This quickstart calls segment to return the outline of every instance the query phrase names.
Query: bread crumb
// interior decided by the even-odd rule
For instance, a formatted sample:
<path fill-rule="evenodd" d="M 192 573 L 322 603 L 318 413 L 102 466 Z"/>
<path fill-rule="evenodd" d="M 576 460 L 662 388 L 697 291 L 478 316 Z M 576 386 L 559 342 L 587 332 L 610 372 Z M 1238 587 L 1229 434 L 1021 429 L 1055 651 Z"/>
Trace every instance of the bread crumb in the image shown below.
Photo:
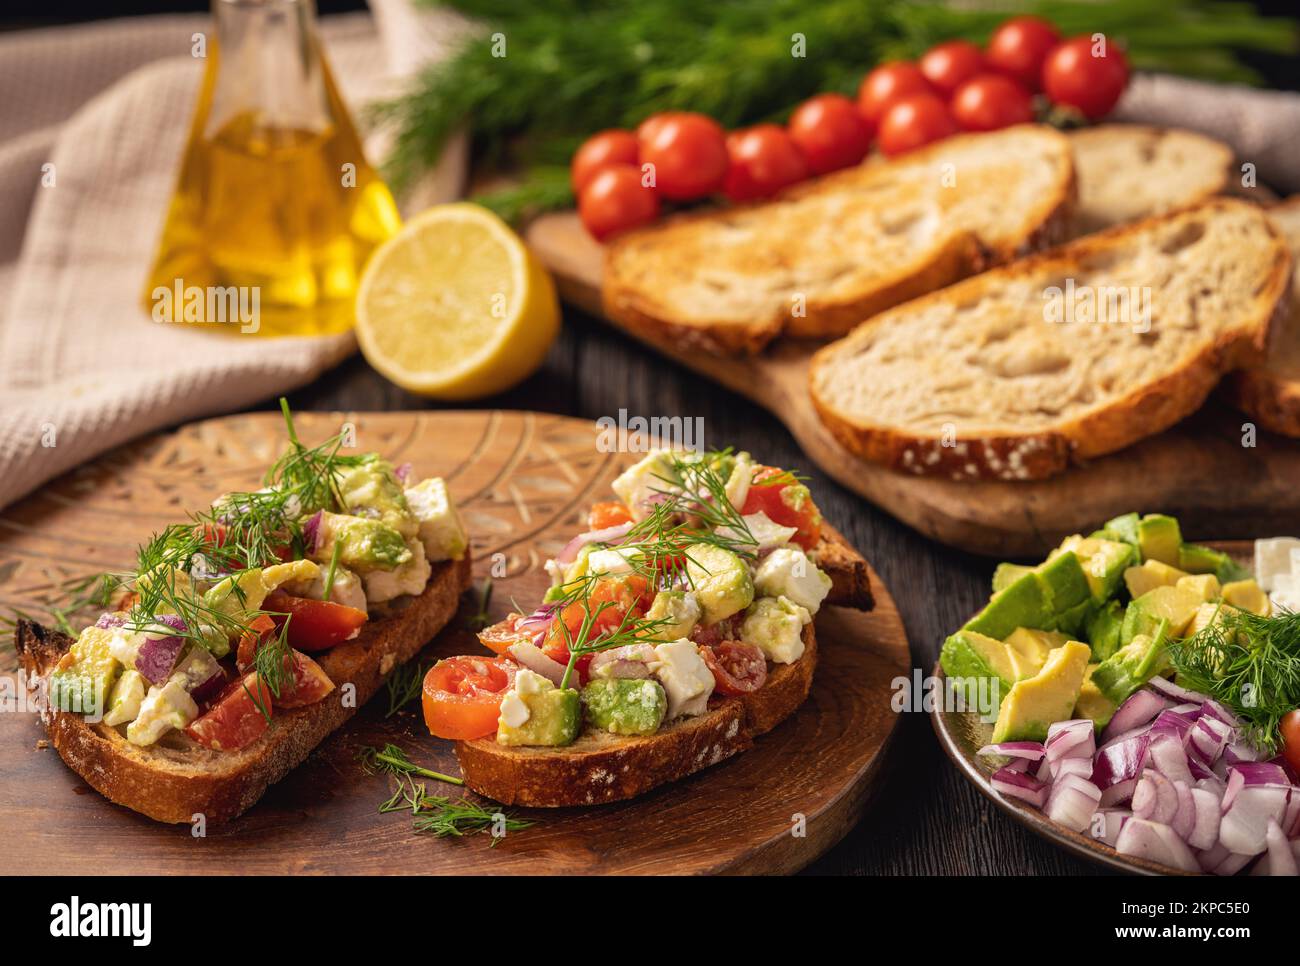
<path fill-rule="evenodd" d="M 382 657 L 379 668 L 381 675 L 386 675 L 392 670 L 396 663 L 396 655 L 393 653 L 387 653 Z"/>
<path fill-rule="evenodd" d="M 40 739 L 36 741 L 35 746 L 37 750 L 43 750 L 48 748 L 49 744 L 48 740 L 44 739 Z"/>

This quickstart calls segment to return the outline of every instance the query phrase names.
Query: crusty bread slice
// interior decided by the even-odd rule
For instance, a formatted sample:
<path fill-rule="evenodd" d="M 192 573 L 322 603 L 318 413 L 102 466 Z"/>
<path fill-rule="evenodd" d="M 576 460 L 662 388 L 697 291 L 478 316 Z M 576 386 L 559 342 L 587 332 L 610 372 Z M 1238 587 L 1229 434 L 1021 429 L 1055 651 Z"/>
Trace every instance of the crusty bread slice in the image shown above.
<path fill-rule="evenodd" d="M 986 265 L 1001 262 L 1064 238 L 1074 199 L 1074 172 L 1067 138 L 1050 128 L 1028 125 L 987 134 L 957 136 L 890 162 L 874 160 L 796 187 L 768 202 L 680 216 L 619 238 L 607 249 L 602 288 L 604 310 L 614 321 L 649 335 L 720 353 L 757 351 L 779 333 L 815 337 L 841 335 L 872 314 L 955 281 Z"/>
<path fill-rule="evenodd" d="M 1290 308 L 1270 349 L 1266 363 L 1262 366 L 1233 373 L 1225 382 L 1225 391 L 1232 401 L 1266 428 L 1288 436 L 1300 437 L 1300 267 L 1293 277 Z M 1267 211 L 1270 217 L 1286 239 L 1296 264 L 1300 266 L 1300 196 L 1293 197 Z"/>
<path fill-rule="evenodd" d="M 810 368 L 810 392 L 819 415 L 837 439 L 853 453 L 903 471 L 965 479 L 1040 479 L 1065 470 L 1073 460 L 1103 455 L 1164 429 L 1197 409 L 1225 372 L 1262 362 L 1273 326 L 1284 306 L 1291 266 L 1287 246 L 1260 207 L 1220 197 L 1189 209 L 1103 232 L 989 272 L 880 315 L 814 355 Z M 1048 307 L 1064 303 L 1073 286 L 1076 304 L 1089 294 L 1112 312 L 1111 292 L 1135 290 L 1128 314 L 1119 322 L 1048 322 Z M 1141 332 L 1144 291 L 1149 291 L 1149 331 Z"/>
<path fill-rule="evenodd" d="M 356 713 L 357 709 L 374 695 L 392 669 L 412 658 L 455 614 L 460 596 L 471 581 L 469 555 L 462 560 L 434 564 L 430 581 L 422 595 L 398 602 L 389 612 L 366 623 L 357 638 L 314 657 L 336 685 L 336 691 L 314 704 L 295 709 L 277 709 L 266 732 L 252 744 L 235 752 L 207 751 L 180 732 L 172 732 L 152 747 L 134 746 L 109 725 L 88 723 L 82 715 L 45 709 L 42 716 L 55 748 L 68 765 L 102 795 L 160 822 L 189 823 L 201 814 L 209 825 L 229 821 L 251 807 L 268 788 L 304 760 L 321 741 Z M 22 665 L 29 675 L 45 675 L 72 644 L 72 639 L 31 622 L 21 621 L 15 637 Z M 355 685 L 355 701 L 341 701 L 341 685 Z"/>
<path fill-rule="evenodd" d="M 1075 235 L 1082 235 L 1195 204 L 1227 190 L 1234 158 L 1233 151 L 1224 143 L 1190 131 L 1141 125 L 1110 124 L 1078 129 L 1068 135 L 1073 150 L 1078 184 L 1078 203 L 1075 221 Z"/>
<path fill-rule="evenodd" d="M 811 686 L 817 658 L 813 624 L 804 628 L 805 652 L 796 663 L 775 666 L 762 689 L 740 697 L 715 697 L 704 715 L 676 719 L 649 737 L 617 736 L 588 727 L 573 745 L 562 748 L 502 746 L 492 738 L 456 742 L 455 751 L 466 784 L 476 792 L 508 805 L 555 807 L 602 804 L 628 799 L 706 768 L 750 748 L 754 738 L 779 724 L 803 703 Z"/>
<path fill-rule="evenodd" d="M 811 554 L 817 566 L 831 578 L 832 586 L 826 602 L 834 605 L 848 607 L 860 610 L 871 610 L 874 604 L 867 562 L 840 533 L 823 521 L 821 538 Z"/>

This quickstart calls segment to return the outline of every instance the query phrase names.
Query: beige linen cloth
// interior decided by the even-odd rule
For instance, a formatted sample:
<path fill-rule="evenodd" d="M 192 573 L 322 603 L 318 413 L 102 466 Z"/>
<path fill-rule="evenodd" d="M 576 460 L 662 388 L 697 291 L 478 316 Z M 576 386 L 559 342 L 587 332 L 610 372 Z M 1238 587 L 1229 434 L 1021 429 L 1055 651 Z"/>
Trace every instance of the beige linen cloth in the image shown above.
<path fill-rule="evenodd" d="M 192 34 L 209 26 L 205 15 L 118 20 L 96 25 L 0 35 L 0 89 L 6 93 L 0 120 L 0 507 L 83 461 L 146 432 L 203 416 L 238 410 L 312 380 L 356 349 L 352 337 L 272 339 L 212 334 L 151 322 L 138 301 L 174 181 L 204 63 L 188 56 Z M 1165 77 L 1138 77 L 1121 106 L 1121 118 L 1191 126 L 1224 138 L 1257 167 L 1259 180 L 1285 191 L 1300 191 L 1300 97 L 1222 88 Z M 322 19 L 322 37 L 342 92 L 355 109 L 393 86 L 426 60 L 444 56 L 466 29 L 463 23 L 443 13 L 413 13 L 406 0 L 372 0 L 373 14 Z M 463 172 L 462 143 L 407 203 L 408 209 L 457 194 Z M 382 145 L 367 144 L 373 161 L 382 154 Z M 44 173 L 53 172 L 53 185 L 41 185 Z"/>

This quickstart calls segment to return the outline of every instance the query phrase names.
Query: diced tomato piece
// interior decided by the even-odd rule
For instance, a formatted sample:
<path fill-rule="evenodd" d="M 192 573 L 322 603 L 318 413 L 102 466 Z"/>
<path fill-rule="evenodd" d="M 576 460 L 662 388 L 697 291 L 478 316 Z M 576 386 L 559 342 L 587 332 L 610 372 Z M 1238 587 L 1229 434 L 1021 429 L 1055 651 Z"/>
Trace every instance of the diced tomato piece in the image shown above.
<path fill-rule="evenodd" d="M 618 628 L 629 613 L 632 619 L 642 616 L 653 602 L 655 591 L 646 578 L 637 573 L 601 578 L 594 583 L 588 595 L 586 609 L 581 602 L 570 603 L 557 614 L 541 646 L 544 652 L 555 661 L 567 665 L 569 658 L 569 644 L 577 640 L 588 609 L 596 615 L 584 644 L 589 644 Z M 575 664 L 581 685 L 587 682 L 587 670 L 594 654 L 579 655 Z"/>
<path fill-rule="evenodd" d="M 260 614 L 249 623 L 249 629 L 242 634 L 237 648 L 236 659 L 237 668 L 242 673 L 247 672 L 253 665 L 257 650 L 261 643 L 265 641 L 271 632 L 275 630 L 275 624 L 271 617 L 265 614 Z"/>
<path fill-rule="evenodd" d="M 477 633 L 478 640 L 487 648 L 500 655 L 505 655 L 511 645 L 521 641 L 532 641 L 533 635 L 519 631 L 518 626 L 525 616 L 517 613 L 512 613 L 505 619 L 487 627 Z"/>
<path fill-rule="evenodd" d="M 313 652 L 325 650 L 351 638 L 368 618 L 364 611 L 330 601 L 323 601 L 293 596 L 278 590 L 267 596 L 262 608 L 270 613 L 277 629 L 288 622 L 288 641 L 292 647 L 305 652 Z"/>
<path fill-rule="evenodd" d="M 713 674 L 716 692 L 725 695 L 738 695 L 752 692 L 762 687 L 768 675 L 765 655 L 757 646 L 736 640 L 725 640 L 713 646 L 703 646 L 699 648 L 701 656 Z"/>
<path fill-rule="evenodd" d="M 761 466 L 756 469 L 742 511 L 745 515 L 762 512 L 779 525 L 797 528 L 792 541 L 807 551 L 818 545 L 821 536 L 822 517 L 807 488 L 786 471 L 771 467 Z"/>
<path fill-rule="evenodd" d="M 698 644 L 705 646 L 714 646 L 726 640 L 738 638 L 741 619 L 741 615 L 734 615 L 710 625 L 696 624 L 689 635 L 689 639 Z"/>
<path fill-rule="evenodd" d="M 434 736 L 452 740 L 471 740 L 488 736 L 496 732 L 501 703 L 506 692 L 512 685 L 519 666 L 505 658 L 488 658 L 473 656 L 460 656 L 441 660 L 428 671 L 423 683 L 422 706 L 427 727 Z"/>
<path fill-rule="evenodd" d="M 250 674 L 231 683 L 215 701 L 207 712 L 198 718 L 186 729 L 186 733 L 204 747 L 217 751 L 234 751 L 245 747 L 253 742 L 267 730 L 272 707 L 272 696 L 267 686 L 254 674 Z"/>
<path fill-rule="evenodd" d="M 302 652 L 294 650 L 292 654 L 294 661 L 293 678 L 281 684 L 281 695 L 274 700 L 276 707 L 289 708 L 301 707 L 315 703 L 334 690 L 334 683 L 316 661 Z"/>
<path fill-rule="evenodd" d="M 632 514 L 628 507 L 619 501 L 596 502 L 590 510 L 588 518 L 588 527 L 591 532 L 617 526 L 632 521 Z"/>

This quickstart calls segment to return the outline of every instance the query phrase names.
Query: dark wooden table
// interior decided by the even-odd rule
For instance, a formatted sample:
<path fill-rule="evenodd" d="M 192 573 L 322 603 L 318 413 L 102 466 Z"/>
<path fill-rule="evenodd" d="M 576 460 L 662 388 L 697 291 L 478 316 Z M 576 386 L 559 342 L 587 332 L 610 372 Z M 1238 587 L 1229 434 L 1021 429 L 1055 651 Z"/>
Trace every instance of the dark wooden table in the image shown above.
<path fill-rule="evenodd" d="M 840 487 L 809 465 L 784 427 L 764 410 L 645 350 L 622 335 L 581 314 L 566 310 L 564 331 L 539 372 L 516 389 L 478 404 L 487 407 L 537 410 L 593 419 L 619 415 L 704 417 L 705 445 L 745 448 L 767 462 L 804 471 L 825 515 L 868 557 L 890 587 L 905 620 L 915 665 L 927 672 L 934 666 L 943 637 L 986 600 L 993 562 L 948 549 L 921 536 Z M 1098 873 L 1096 868 L 1045 843 L 994 810 L 954 769 L 940 751 L 925 713 L 906 713 L 890 750 L 876 793 L 860 826 L 807 871 L 824 874 L 910 875 L 927 874 L 1010 875 Z M 357 356 L 310 386 L 289 395 L 295 409 L 395 410 L 440 407 L 387 382 Z"/>

